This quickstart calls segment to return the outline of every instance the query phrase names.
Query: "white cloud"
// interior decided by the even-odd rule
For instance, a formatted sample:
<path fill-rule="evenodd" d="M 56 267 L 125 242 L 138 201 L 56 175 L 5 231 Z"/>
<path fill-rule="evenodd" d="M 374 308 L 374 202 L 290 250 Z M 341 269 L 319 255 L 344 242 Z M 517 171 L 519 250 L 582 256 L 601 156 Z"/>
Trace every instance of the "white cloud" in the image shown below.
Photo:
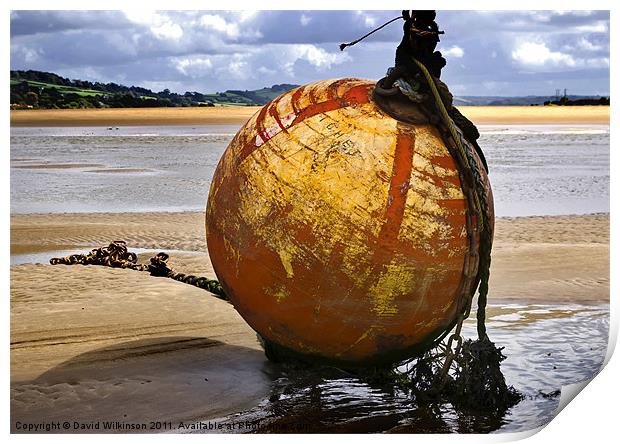
<path fill-rule="evenodd" d="M 257 71 L 259 73 L 265 75 L 273 75 L 277 73 L 277 71 L 268 68 L 264 66 L 260 66 Z"/>
<path fill-rule="evenodd" d="M 339 51 L 330 52 L 320 47 L 309 44 L 297 44 L 291 45 L 269 44 L 258 47 L 247 45 L 238 45 L 234 53 L 228 54 L 212 54 L 208 55 L 192 54 L 174 57 L 169 65 L 174 71 L 183 75 L 188 79 L 215 79 L 222 82 L 256 81 L 263 85 L 269 82 L 276 83 L 281 82 L 283 76 L 293 78 L 297 81 L 308 76 L 326 77 L 324 72 L 332 67 L 352 60 L 350 55 Z M 300 62 L 306 62 L 302 69 L 296 64 Z"/>
<path fill-rule="evenodd" d="M 576 26 L 572 29 L 576 32 L 581 33 L 587 32 L 596 33 L 604 33 L 608 32 L 608 27 L 606 23 L 602 22 L 596 22 L 598 23 L 583 25 Z"/>
<path fill-rule="evenodd" d="M 207 29 L 214 30 L 224 34 L 228 37 L 234 39 L 238 38 L 240 34 L 238 25 L 234 23 L 229 23 L 224 19 L 218 15 L 204 14 L 200 19 L 200 24 Z"/>
<path fill-rule="evenodd" d="M 151 27 L 151 30 L 156 37 L 160 39 L 166 39 L 179 40 L 183 35 L 183 30 L 180 25 L 167 21 L 160 25 Z"/>
<path fill-rule="evenodd" d="M 209 58 L 193 57 L 188 57 L 175 60 L 175 68 L 183 74 L 193 78 L 200 77 L 205 75 L 212 70 L 213 64 Z"/>
<path fill-rule="evenodd" d="M 444 51 L 442 51 L 442 54 L 446 56 L 458 58 L 462 58 L 464 54 L 464 50 L 460 47 L 455 45 L 451 47 Z"/>
<path fill-rule="evenodd" d="M 235 54 L 230 62 L 228 63 L 226 71 L 230 77 L 241 80 L 244 80 L 252 77 L 252 68 L 250 64 L 245 60 L 247 55 L 241 54 Z"/>
<path fill-rule="evenodd" d="M 376 20 L 374 17 L 370 16 L 365 16 L 364 21 L 365 25 L 368 27 L 375 27 L 376 25 Z"/>
<path fill-rule="evenodd" d="M 550 11 L 536 11 L 528 14 L 528 18 L 540 23 L 548 23 L 551 19 L 553 13 Z"/>
<path fill-rule="evenodd" d="M 375 27 L 377 22 L 376 18 L 373 16 L 362 11 L 357 10 L 359 11 L 356 11 L 356 16 L 361 17 L 362 21 L 363 22 L 365 27 L 370 28 Z"/>
<path fill-rule="evenodd" d="M 124 13 L 127 19 L 135 23 L 145 26 L 147 26 L 155 37 L 161 40 L 169 39 L 174 40 L 179 40 L 183 35 L 183 29 L 179 24 L 175 23 L 167 16 L 153 11 L 131 10 L 125 10 Z"/>
<path fill-rule="evenodd" d="M 512 59 L 529 68 L 547 70 L 555 70 L 583 68 L 588 69 L 606 68 L 609 67 L 609 57 L 579 57 L 575 55 L 564 52 L 552 51 L 543 43 L 529 42 L 523 42 L 516 47 L 512 52 Z M 578 42 L 577 46 L 589 45 L 594 46 L 586 40 L 582 39 L 584 41 Z M 573 48 L 565 48 L 575 50 Z"/>
<path fill-rule="evenodd" d="M 86 11 L 20 11 L 11 13 L 11 69 L 38 69 L 63 74 L 75 69 L 75 78 L 118 83 L 125 74 L 124 84 L 152 86 L 159 89 L 209 91 L 232 89 L 251 89 L 282 82 L 303 84 L 320 79 L 351 76 L 356 77 L 379 78 L 393 62 L 394 50 L 402 35 L 402 21 L 387 27 L 359 45 L 344 52 L 338 51 L 338 43 L 353 40 L 394 16 L 394 11 L 188 11 L 153 11 L 136 10 L 123 12 Z M 507 94 L 537 93 L 549 90 L 544 80 L 560 78 L 555 74 L 579 70 L 579 76 L 563 76 L 563 85 L 574 91 L 607 90 L 609 83 L 609 11 L 570 11 L 563 14 L 547 11 L 443 11 L 438 14 L 439 26 L 447 31 L 440 48 L 449 61 L 449 69 L 444 71 L 445 80 L 452 89 L 459 85 L 470 94 L 482 92 Z M 469 60 L 486 59 L 497 62 L 490 65 L 470 64 L 464 67 L 466 45 Z M 505 69 L 508 62 L 519 69 Z M 504 82 L 501 87 L 487 82 Z M 96 71 L 86 72 L 92 66 Z"/>
<path fill-rule="evenodd" d="M 288 61 L 284 64 L 287 71 L 292 72 L 292 68 L 297 60 L 305 60 L 313 66 L 320 70 L 328 69 L 333 65 L 343 63 L 351 60 L 351 59 L 348 53 L 340 52 L 329 53 L 323 49 L 311 44 L 297 44 L 288 46 Z"/>
<path fill-rule="evenodd" d="M 21 58 L 27 63 L 32 63 L 37 62 L 40 58 L 40 54 L 42 51 L 38 49 L 34 48 L 24 47 L 13 47 L 12 49 L 14 53 L 18 53 Z"/>
<path fill-rule="evenodd" d="M 240 19 L 241 22 L 245 22 L 253 20 L 258 14 L 259 11 L 255 10 L 241 10 L 243 11 L 239 11 L 239 15 Z"/>
<path fill-rule="evenodd" d="M 609 68 L 610 64 L 610 59 L 607 57 L 601 57 L 597 58 L 592 58 L 583 60 L 583 65 L 584 65 L 590 68 Z"/>
<path fill-rule="evenodd" d="M 588 51 L 599 51 L 604 49 L 603 46 L 595 44 L 590 41 L 584 37 L 582 37 L 577 43 L 577 45 L 580 49 Z"/>
<path fill-rule="evenodd" d="M 159 23 L 161 21 L 161 17 L 158 13 L 154 11 L 142 10 L 135 10 L 131 9 L 129 10 L 124 10 L 123 12 L 127 19 L 132 22 L 140 24 L 149 26 L 153 24 Z"/>
<path fill-rule="evenodd" d="M 535 67 L 543 67 L 548 65 L 557 66 L 573 67 L 577 64 L 575 60 L 570 54 L 566 54 L 561 52 L 552 51 L 547 47 L 545 43 L 529 42 L 522 42 L 512 52 L 512 59 L 523 65 Z"/>

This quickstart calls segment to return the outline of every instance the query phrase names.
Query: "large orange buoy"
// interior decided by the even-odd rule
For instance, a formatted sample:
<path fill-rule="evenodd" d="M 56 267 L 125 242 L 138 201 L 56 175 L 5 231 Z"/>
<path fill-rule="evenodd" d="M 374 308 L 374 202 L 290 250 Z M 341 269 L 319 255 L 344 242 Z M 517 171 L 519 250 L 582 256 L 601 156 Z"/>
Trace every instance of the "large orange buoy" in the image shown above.
<path fill-rule="evenodd" d="M 370 365 L 399 361 L 426 346 L 452 325 L 476 283 L 478 237 L 466 228 L 473 224 L 457 167 L 438 130 L 417 110 L 407 122 L 394 118 L 387 107 L 379 107 L 373 97 L 374 82 L 356 79 L 341 79 L 314 83 L 289 91 L 265 106 L 242 127 L 223 154 L 212 180 L 206 214 L 207 245 L 215 272 L 229 298 L 243 318 L 266 340 L 299 354 L 348 365 Z"/>

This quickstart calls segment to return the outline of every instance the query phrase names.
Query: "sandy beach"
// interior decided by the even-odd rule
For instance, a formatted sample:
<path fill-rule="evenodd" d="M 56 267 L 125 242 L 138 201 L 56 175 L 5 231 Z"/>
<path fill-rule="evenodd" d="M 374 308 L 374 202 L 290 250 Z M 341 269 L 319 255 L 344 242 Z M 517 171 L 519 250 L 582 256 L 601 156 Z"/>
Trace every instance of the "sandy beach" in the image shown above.
<path fill-rule="evenodd" d="M 114 420 L 147 424 L 151 421 L 184 421 L 219 417 L 253 406 L 269 393 L 272 371 L 252 331 L 229 304 L 211 297 L 203 290 L 165 278 L 156 278 L 140 272 L 91 266 L 56 266 L 37 264 L 11 266 L 11 394 L 12 428 L 16 422 L 61 421 L 68 419 L 80 422 Z M 490 302 L 552 303 L 563 302 L 586 304 L 609 302 L 609 215 L 598 215 L 512 218 L 498 219 L 493 259 Z M 197 212 L 179 213 L 67 214 L 11 215 L 11 254 L 41 253 L 74 248 L 90 249 L 116 239 L 125 239 L 130 247 L 186 251 L 171 254 L 171 268 L 187 273 L 215 277 L 205 247 L 203 213 Z M 140 254 L 140 261 L 146 261 L 150 254 Z"/>
<path fill-rule="evenodd" d="M 70 420 L 81 422 L 115 420 L 128 422 L 173 421 L 219 416 L 248 408 L 269 393 L 269 366 L 253 332 L 227 303 L 207 295 L 204 290 L 165 278 L 153 278 L 145 273 L 99 267 L 78 267 L 28 264 L 11 267 L 11 332 L 12 428 L 16 421 L 29 422 Z M 91 215 L 35 215 L 13 216 L 13 253 L 50 251 L 78 246 L 107 244 L 110 239 L 126 238 L 133 246 L 204 251 L 200 214 L 152 214 Z M 214 276 L 206 253 L 174 254 L 171 264 L 177 270 L 207 276 Z M 139 260 L 147 262 L 150 255 L 141 255 Z"/>
<path fill-rule="evenodd" d="M 149 125 L 195 125 L 218 124 L 243 124 L 261 107 L 229 106 L 231 107 L 200 107 L 91 109 L 59 110 L 11 110 L 11 126 L 29 127 L 50 126 L 126 126 Z M 463 106 L 458 109 L 476 124 L 514 124 L 609 124 L 609 106 L 501 106 Z"/>

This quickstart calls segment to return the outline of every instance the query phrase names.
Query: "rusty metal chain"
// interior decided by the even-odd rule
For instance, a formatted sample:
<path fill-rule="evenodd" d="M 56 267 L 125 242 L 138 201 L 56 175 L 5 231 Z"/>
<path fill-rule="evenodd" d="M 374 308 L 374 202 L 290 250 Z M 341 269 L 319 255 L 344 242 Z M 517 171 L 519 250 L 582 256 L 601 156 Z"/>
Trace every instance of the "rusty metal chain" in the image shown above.
<path fill-rule="evenodd" d="M 204 289 L 212 293 L 217 297 L 224 300 L 228 300 L 219 281 L 182 273 L 177 273 L 168 267 L 167 262 L 170 256 L 162 251 L 158 253 L 150 259 L 150 263 L 146 264 L 137 264 L 137 254 L 128 251 L 126 242 L 122 241 L 113 241 L 106 247 L 92 249 L 90 253 L 86 254 L 75 254 L 64 257 L 50 258 L 50 265 L 64 264 L 65 265 L 94 265 L 105 266 L 115 268 L 127 268 L 139 271 L 147 271 L 153 276 L 166 277 Z"/>

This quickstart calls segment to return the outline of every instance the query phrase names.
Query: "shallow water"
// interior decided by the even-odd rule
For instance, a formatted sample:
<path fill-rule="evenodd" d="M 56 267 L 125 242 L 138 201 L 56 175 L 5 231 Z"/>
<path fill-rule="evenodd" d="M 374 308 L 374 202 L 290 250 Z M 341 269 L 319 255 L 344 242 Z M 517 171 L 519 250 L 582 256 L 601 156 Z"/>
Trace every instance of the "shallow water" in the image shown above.
<path fill-rule="evenodd" d="M 11 133 L 11 213 L 49 212 L 53 213 L 66 212 L 194 211 L 204 211 L 212 175 L 222 153 L 237 130 L 237 126 L 214 125 L 199 127 L 122 127 L 110 130 L 106 128 L 12 128 Z"/>
<path fill-rule="evenodd" d="M 609 306 L 595 306 L 569 305 L 528 305 L 504 304 L 489 306 L 487 327 L 490 338 L 499 346 L 505 347 L 503 352 L 508 358 L 501 364 L 506 381 L 524 395 L 524 400 L 500 416 L 459 411 L 448 403 L 431 406 L 418 406 L 404 393 L 399 391 L 389 392 L 369 385 L 337 370 L 320 376 L 311 372 L 292 371 L 276 374 L 271 396 L 252 410 L 216 419 L 206 419 L 196 425 L 209 433 L 209 424 L 223 424 L 223 433 L 269 432 L 361 433 L 374 432 L 405 433 L 477 433 L 526 431 L 546 424 L 555 416 L 562 386 L 579 382 L 592 378 L 600 369 L 606 354 L 609 324 Z M 475 338 L 475 321 L 469 319 L 464 326 L 464 337 Z M 227 430 L 228 424 L 235 424 L 234 430 Z"/>
<path fill-rule="evenodd" d="M 496 215 L 501 216 L 580 214 L 602 212 L 609 212 L 609 154 L 610 150 L 609 127 L 601 125 L 580 126 L 576 125 L 522 125 L 518 126 L 479 126 L 481 136 L 479 142 L 485 153 L 490 167 L 490 179 L 494 193 Z"/>
<path fill-rule="evenodd" d="M 206 126 L 47 128 L 11 128 L 11 213 L 51 212 L 204 211 L 213 172 L 222 153 L 238 129 L 239 125 L 210 125 Z M 524 125 L 520 126 L 481 126 L 480 142 L 489 162 L 497 216 L 580 214 L 609 211 L 609 127 L 600 125 Z"/>

